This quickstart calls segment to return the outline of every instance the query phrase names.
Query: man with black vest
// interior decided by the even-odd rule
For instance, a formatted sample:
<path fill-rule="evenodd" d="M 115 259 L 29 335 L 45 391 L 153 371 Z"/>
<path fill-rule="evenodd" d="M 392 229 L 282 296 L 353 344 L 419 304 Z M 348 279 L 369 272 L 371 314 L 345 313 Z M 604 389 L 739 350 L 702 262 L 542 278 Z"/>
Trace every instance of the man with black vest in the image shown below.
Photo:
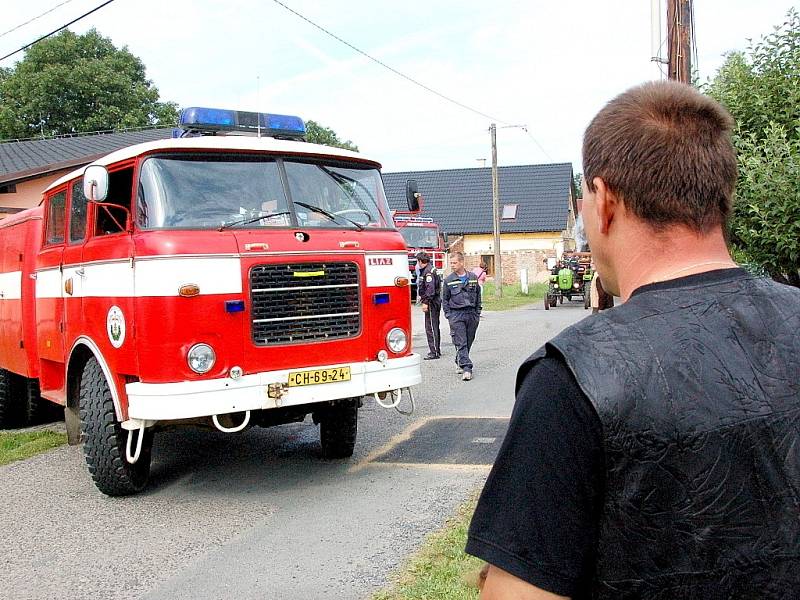
<path fill-rule="evenodd" d="M 719 104 L 686 85 L 663 81 L 633 88 L 606 104 L 586 129 L 583 146 L 583 220 L 593 257 L 606 289 L 626 302 L 571 326 L 532 355 L 518 371 L 516 403 L 504 443 L 485 486 L 471 524 L 467 551 L 490 562 L 482 599 L 611 598 L 800 598 L 800 335 L 800 290 L 745 273 L 731 260 L 724 236 L 737 177 L 736 158 L 731 142 L 732 118 Z"/>
<path fill-rule="evenodd" d="M 427 252 L 416 253 L 417 263 L 420 267 L 419 274 L 417 278 L 417 292 L 425 318 L 425 328 L 429 351 L 423 360 L 433 360 L 441 358 L 440 339 L 440 323 L 441 301 L 440 295 L 441 279 Z"/>

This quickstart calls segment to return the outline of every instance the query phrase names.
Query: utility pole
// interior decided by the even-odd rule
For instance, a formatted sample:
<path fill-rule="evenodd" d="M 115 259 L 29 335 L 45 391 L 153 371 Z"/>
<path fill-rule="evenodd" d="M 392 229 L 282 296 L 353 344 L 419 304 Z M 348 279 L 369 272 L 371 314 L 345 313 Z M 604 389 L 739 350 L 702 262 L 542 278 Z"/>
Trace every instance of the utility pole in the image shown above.
<path fill-rule="evenodd" d="M 496 133 L 496 126 L 493 122 L 490 127 L 491 146 L 492 154 L 492 180 L 493 214 L 494 248 L 495 294 L 497 298 L 502 298 L 502 271 L 500 245 L 500 218 L 499 195 L 499 186 L 497 160 Z"/>
<path fill-rule="evenodd" d="M 667 0 L 667 20 L 668 56 L 668 78 L 682 83 L 691 84 L 691 41 L 693 37 L 692 26 L 692 0 Z"/>

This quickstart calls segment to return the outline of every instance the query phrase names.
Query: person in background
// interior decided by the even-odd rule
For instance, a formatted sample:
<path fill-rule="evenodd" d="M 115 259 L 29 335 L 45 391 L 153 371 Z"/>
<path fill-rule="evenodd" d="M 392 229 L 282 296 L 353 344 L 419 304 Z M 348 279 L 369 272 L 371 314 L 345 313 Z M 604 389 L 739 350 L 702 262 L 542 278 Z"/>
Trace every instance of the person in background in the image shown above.
<path fill-rule="evenodd" d="M 457 352 L 455 361 L 464 381 L 470 381 L 473 376 L 473 364 L 469 355 L 479 323 L 481 310 L 481 289 L 474 273 L 465 271 L 464 256 L 462 252 L 453 252 L 450 257 L 452 272 L 444 281 L 442 292 L 442 304 L 445 316 L 449 322 L 452 339 Z"/>
<path fill-rule="evenodd" d="M 686 84 L 654 81 L 631 89 L 609 102 L 588 125 L 583 141 L 583 215 L 587 238 L 605 288 L 625 303 L 568 327 L 525 361 L 517 374 L 515 405 L 506 436 L 475 511 L 466 550 L 490 563 L 482 600 L 562 598 L 586 599 L 797 598 L 800 582 L 800 290 L 748 274 L 731 260 L 725 237 L 737 176 L 737 161 L 731 137 L 735 122 L 721 105 Z"/>
<path fill-rule="evenodd" d="M 472 269 L 472 271 L 476 276 L 478 283 L 482 290 L 485 282 L 487 278 L 487 271 L 485 262 L 481 260 L 480 264 Z"/>
<path fill-rule="evenodd" d="M 606 292 L 602 284 L 602 282 L 596 269 L 595 268 L 590 287 L 590 302 L 592 309 L 592 314 L 614 307 L 614 299 L 613 295 Z"/>
<path fill-rule="evenodd" d="M 441 358 L 440 339 L 440 322 L 441 300 L 440 296 L 441 278 L 432 263 L 429 255 L 425 252 L 420 252 L 415 255 L 420 269 L 417 281 L 417 291 L 420 304 L 425 316 L 425 328 L 429 351 L 423 360 L 434 360 Z"/>

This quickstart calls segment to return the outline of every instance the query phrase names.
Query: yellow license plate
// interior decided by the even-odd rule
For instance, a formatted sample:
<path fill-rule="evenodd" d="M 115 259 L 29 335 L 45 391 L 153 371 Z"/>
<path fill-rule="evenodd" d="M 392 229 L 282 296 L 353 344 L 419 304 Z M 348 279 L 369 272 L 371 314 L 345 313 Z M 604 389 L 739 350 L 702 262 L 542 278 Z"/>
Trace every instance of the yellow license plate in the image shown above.
<path fill-rule="evenodd" d="M 288 386 L 292 387 L 299 386 L 323 384 L 346 381 L 351 379 L 350 367 L 339 367 L 327 369 L 299 371 L 290 373 L 288 377 Z"/>

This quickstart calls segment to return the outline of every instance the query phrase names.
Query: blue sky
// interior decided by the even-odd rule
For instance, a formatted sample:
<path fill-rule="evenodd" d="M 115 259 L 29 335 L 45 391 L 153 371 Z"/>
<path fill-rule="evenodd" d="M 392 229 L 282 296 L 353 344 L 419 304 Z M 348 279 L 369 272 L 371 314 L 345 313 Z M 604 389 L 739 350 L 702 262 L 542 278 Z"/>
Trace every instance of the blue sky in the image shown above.
<path fill-rule="evenodd" d="M 662 77 L 651 60 L 651 0 L 477 1 L 465 0 L 343 1 L 284 0 L 285 4 L 396 69 L 450 97 L 510 124 L 526 124 L 531 136 L 512 128 L 498 130 L 499 165 L 570 162 L 580 171 L 581 134 L 589 120 L 612 96 L 637 83 Z M 488 128 L 491 120 L 455 106 L 411 84 L 337 42 L 272 1 L 236 0 L 118 0 L 71 27 L 78 33 L 92 27 L 141 58 L 163 98 L 183 106 L 200 105 L 293 114 L 325 124 L 359 145 L 362 152 L 382 162 L 386 171 L 476 167 L 491 161 Z M 701 80 L 713 75 L 727 51 L 746 48 L 748 40 L 769 33 L 797 3 L 786 0 L 695 0 L 696 34 Z M 0 38 L 1 56 L 100 4 L 100 0 L 70 0 L 50 14 Z M 62 0 L 14 0 L 4 4 L 0 33 L 59 4 Z M 21 54 L 0 64 L 12 66 Z"/>

